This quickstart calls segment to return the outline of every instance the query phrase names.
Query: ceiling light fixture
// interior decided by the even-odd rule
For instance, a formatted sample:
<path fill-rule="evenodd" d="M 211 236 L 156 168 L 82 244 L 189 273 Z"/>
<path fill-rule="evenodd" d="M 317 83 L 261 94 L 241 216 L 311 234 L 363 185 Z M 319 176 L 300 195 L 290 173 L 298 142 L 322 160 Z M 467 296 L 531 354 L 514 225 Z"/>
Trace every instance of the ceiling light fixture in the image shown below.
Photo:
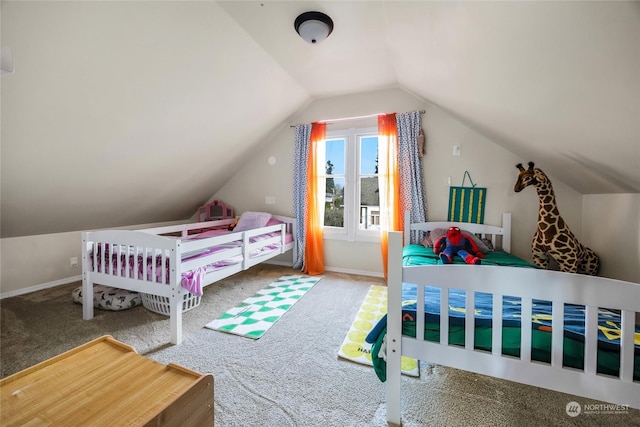
<path fill-rule="evenodd" d="M 333 22 L 331 18 L 325 14 L 320 12 L 313 11 L 300 14 L 296 19 L 294 23 L 294 27 L 297 33 L 307 42 L 313 44 L 318 44 L 327 38 L 333 30 Z"/>

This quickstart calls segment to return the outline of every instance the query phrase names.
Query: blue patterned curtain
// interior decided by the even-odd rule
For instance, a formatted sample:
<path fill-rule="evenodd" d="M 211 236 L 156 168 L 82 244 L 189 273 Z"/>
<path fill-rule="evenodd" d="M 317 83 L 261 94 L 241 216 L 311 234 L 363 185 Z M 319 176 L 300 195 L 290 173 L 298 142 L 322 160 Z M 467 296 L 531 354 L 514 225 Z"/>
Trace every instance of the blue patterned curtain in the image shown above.
<path fill-rule="evenodd" d="M 306 224 L 307 184 L 307 174 L 312 124 L 304 124 L 295 126 L 294 166 L 293 198 L 294 214 L 297 219 L 296 238 L 296 245 L 297 255 L 293 268 L 302 269 L 304 261 L 304 250 L 306 242 Z"/>
<path fill-rule="evenodd" d="M 396 117 L 399 151 L 400 195 L 402 210 L 402 216 L 407 210 L 411 210 L 411 223 L 427 221 L 427 212 L 422 162 L 419 152 L 418 145 L 418 138 L 421 128 L 421 113 L 417 111 L 413 112 L 397 113 Z M 411 243 L 418 243 L 422 240 L 423 236 L 412 233 L 411 239 Z"/>

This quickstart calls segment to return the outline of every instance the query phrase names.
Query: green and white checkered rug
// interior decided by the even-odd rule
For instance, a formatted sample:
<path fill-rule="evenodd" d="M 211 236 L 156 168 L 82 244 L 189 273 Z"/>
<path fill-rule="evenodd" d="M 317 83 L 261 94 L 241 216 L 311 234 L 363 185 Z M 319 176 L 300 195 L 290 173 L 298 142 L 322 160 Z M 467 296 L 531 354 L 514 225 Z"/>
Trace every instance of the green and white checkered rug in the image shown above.
<path fill-rule="evenodd" d="M 303 275 L 287 275 L 281 277 L 276 281 L 236 306 L 205 326 L 207 328 L 255 339 L 262 337 L 267 330 L 276 322 L 314 285 L 322 278 Z"/>

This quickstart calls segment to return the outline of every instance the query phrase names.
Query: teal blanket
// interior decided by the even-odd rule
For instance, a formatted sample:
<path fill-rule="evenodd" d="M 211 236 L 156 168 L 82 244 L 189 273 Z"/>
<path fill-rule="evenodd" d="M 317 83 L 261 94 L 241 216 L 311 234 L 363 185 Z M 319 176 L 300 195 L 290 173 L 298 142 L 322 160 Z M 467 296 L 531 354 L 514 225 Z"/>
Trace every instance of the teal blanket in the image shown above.
<path fill-rule="evenodd" d="M 421 245 L 414 244 L 403 247 L 403 266 L 433 265 L 442 264 L 439 256 L 434 253 L 432 248 L 428 248 Z M 537 268 L 535 265 L 508 253 L 499 251 L 486 253 L 481 264 L 488 265 L 507 266 L 520 267 Z M 454 264 L 465 264 L 463 260 L 458 257 L 454 257 Z"/>

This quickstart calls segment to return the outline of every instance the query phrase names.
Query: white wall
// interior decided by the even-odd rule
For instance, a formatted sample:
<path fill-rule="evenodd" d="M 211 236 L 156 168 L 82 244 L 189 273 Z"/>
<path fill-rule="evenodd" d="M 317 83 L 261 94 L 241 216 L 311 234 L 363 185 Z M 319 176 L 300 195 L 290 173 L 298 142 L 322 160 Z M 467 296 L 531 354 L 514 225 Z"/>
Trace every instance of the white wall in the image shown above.
<path fill-rule="evenodd" d="M 640 282 L 640 194 L 619 194 L 585 195 L 583 199 L 583 240 L 600 256 L 602 263 L 600 275 L 621 280 Z"/>
<path fill-rule="evenodd" d="M 81 241 L 80 232 L 61 233 L 1 239 L 2 266 L 0 286 L 0 294 L 4 297 L 19 293 L 26 289 L 35 290 L 74 280 L 81 280 L 81 267 L 71 268 L 70 263 L 70 257 L 77 257 L 81 266 Z"/>

